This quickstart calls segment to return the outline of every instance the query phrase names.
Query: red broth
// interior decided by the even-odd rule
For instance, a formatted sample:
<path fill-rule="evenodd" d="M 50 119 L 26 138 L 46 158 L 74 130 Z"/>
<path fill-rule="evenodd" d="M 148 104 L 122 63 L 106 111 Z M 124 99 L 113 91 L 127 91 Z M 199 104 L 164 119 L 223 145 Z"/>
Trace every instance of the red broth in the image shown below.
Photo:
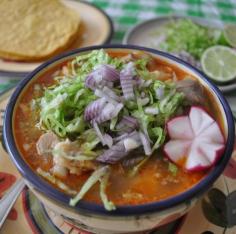
<path fill-rule="evenodd" d="M 112 171 L 107 190 L 108 197 L 117 205 L 127 205 L 142 204 L 157 201 L 168 198 L 185 191 L 200 181 L 208 172 L 187 172 L 179 168 L 176 176 L 168 170 L 168 162 L 163 156 L 161 148 L 155 154 L 141 169 L 139 173 L 134 178 L 127 175 L 120 164 L 112 166 Z M 63 65 L 58 66 L 42 75 L 28 85 L 19 99 L 15 109 L 14 120 L 14 132 L 16 144 L 24 159 L 35 172 L 38 167 L 49 172 L 53 165 L 52 157 L 43 157 L 37 154 L 36 145 L 36 141 L 44 133 L 35 126 L 38 121 L 39 113 L 30 111 L 30 103 L 32 99 L 39 97 L 43 94 L 42 91 L 35 90 L 34 86 L 38 84 L 48 86 L 53 84 L 52 74 Z M 89 176 L 91 174 L 87 173 L 79 176 L 70 174 L 64 179 L 60 179 L 71 188 L 78 191 Z M 165 70 L 172 69 L 176 74 L 178 79 L 182 79 L 189 74 L 176 67 L 158 59 L 156 59 L 151 69 Z M 101 203 L 98 186 L 96 184 L 87 194 L 84 199 L 91 202 Z M 206 91 L 207 95 L 208 103 L 211 103 L 211 108 L 206 107 L 219 123 L 222 123 L 217 106 L 212 103 L 213 98 Z M 125 53 L 112 52 L 110 55 L 116 57 L 124 56 Z"/>

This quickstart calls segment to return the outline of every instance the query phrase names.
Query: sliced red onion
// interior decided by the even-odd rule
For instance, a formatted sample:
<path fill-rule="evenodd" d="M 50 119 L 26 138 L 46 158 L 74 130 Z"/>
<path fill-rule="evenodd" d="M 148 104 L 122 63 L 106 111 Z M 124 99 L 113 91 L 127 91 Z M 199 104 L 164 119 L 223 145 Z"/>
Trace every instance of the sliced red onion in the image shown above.
<path fill-rule="evenodd" d="M 100 140 L 103 146 L 106 145 L 107 145 L 110 149 L 113 144 L 113 140 L 112 137 L 108 134 L 104 134 L 104 136 L 100 129 L 98 125 L 94 120 L 92 124 L 94 129 L 96 133 L 96 134 Z"/>
<path fill-rule="evenodd" d="M 96 133 L 96 134 L 100 140 L 103 146 L 105 145 L 105 141 L 102 133 L 96 121 L 93 121 L 92 124 L 94 129 Z"/>
<path fill-rule="evenodd" d="M 138 141 L 137 141 L 131 137 L 128 137 L 124 139 L 124 142 L 125 150 L 128 152 L 139 147 L 141 144 L 140 140 Z"/>
<path fill-rule="evenodd" d="M 108 95 L 110 94 L 108 94 L 102 90 L 98 89 L 96 89 L 94 94 L 99 97 L 105 98 L 107 102 L 111 103 L 115 105 L 117 105 L 119 101 L 117 101 L 111 97 Z M 109 89 L 108 87 L 107 89 Z"/>
<path fill-rule="evenodd" d="M 123 140 L 129 136 L 129 133 L 125 133 L 117 137 L 113 138 L 114 143 L 115 142 L 118 142 Z"/>
<path fill-rule="evenodd" d="M 104 98 L 100 98 L 96 100 L 91 102 L 85 109 L 84 115 L 84 119 L 87 121 L 91 120 L 98 116 L 101 112 L 106 104 L 106 99 Z"/>
<path fill-rule="evenodd" d="M 137 142 L 141 142 L 140 139 L 141 141 L 140 137 L 139 132 L 137 132 L 136 130 L 134 131 L 133 132 L 129 134 L 129 138 L 130 137 L 137 141 Z"/>
<path fill-rule="evenodd" d="M 91 89 L 94 90 L 96 86 L 96 81 L 95 81 L 93 73 L 91 73 L 86 77 L 85 81 L 85 85 L 86 87 Z"/>
<path fill-rule="evenodd" d="M 155 92 L 156 96 L 157 99 L 161 100 L 164 96 L 164 87 L 160 87 L 156 88 Z"/>
<path fill-rule="evenodd" d="M 146 155 L 150 156 L 152 153 L 152 152 L 149 140 L 147 136 L 143 133 L 140 131 L 139 134 L 144 150 L 145 154 Z"/>
<path fill-rule="evenodd" d="M 133 117 L 129 116 L 123 116 L 122 120 L 118 123 L 116 128 L 119 130 L 120 129 L 121 129 L 125 127 L 129 127 L 133 129 L 133 130 L 137 128 L 138 128 L 139 124 L 137 119 Z"/>
<path fill-rule="evenodd" d="M 102 70 L 104 79 L 108 81 L 110 81 L 114 82 L 119 80 L 120 79 L 120 75 L 119 71 L 115 69 L 112 65 L 104 64 L 102 65 L 101 65 L 96 69 L 98 69 Z"/>
<path fill-rule="evenodd" d="M 109 134 L 105 134 L 104 137 L 105 144 L 110 148 L 112 147 L 113 143 L 113 139 Z"/>
<path fill-rule="evenodd" d="M 117 116 L 123 107 L 123 105 L 124 104 L 120 103 L 116 105 L 115 105 L 111 103 L 107 103 L 104 107 L 100 115 L 95 118 L 97 119 L 95 119 L 97 123 L 102 123 L 106 121 L 110 120 Z"/>
<path fill-rule="evenodd" d="M 138 128 L 139 124 L 137 119 L 131 116 L 123 116 L 123 121 L 129 126 L 134 128 L 134 129 Z"/>
<path fill-rule="evenodd" d="M 117 123 L 116 129 L 119 131 L 118 134 L 130 133 L 139 127 L 139 124 L 137 119 L 133 117 L 129 116 L 124 116 L 118 124 Z"/>
<path fill-rule="evenodd" d="M 104 87 L 103 90 L 104 94 L 105 93 L 111 98 L 117 101 L 117 102 L 121 102 L 121 99 L 120 98 L 114 91 L 107 87 Z"/>
<path fill-rule="evenodd" d="M 97 89 L 96 88 L 105 86 L 112 87 L 113 85 L 112 83 L 119 80 L 120 78 L 119 71 L 118 71 L 113 67 L 111 65 L 107 65 L 105 64 L 99 66 L 92 72 L 86 77 L 85 82 L 85 86 L 93 90 Z"/>
<path fill-rule="evenodd" d="M 125 157 L 128 153 L 130 151 L 127 151 L 124 144 L 124 140 L 128 138 L 125 138 L 114 145 L 109 149 L 103 152 L 103 154 L 96 158 L 97 161 L 105 163 L 113 164 L 119 161 Z M 128 135 L 129 140 L 130 139 L 132 139 L 132 140 L 137 142 L 137 148 L 141 144 L 139 134 L 137 131 L 135 131 Z"/>
<path fill-rule="evenodd" d="M 129 62 L 126 66 L 126 67 L 121 70 L 120 77 L 121 86 L 123 93 L 125 99 L 128 100 L 133 100 L 135 98 L 134 94 L 133 85 L 134 87 L 133 80 L 135 73 L 135 68 L 133 63 L 131 62 Z"/>
<path fill-rule="evenodd" d="M 132 167 L 136 165 L 143 160 L 146 156 L 144 155 L 136 155 L 136 151 L 133 156 L 133 154 L 132 153 L 132 157 L 128 157 L 124 158 L 123 162 L 122 160 L 122 165 L 125 167 Z"/>
<path fill-rule="evenodd" d="M 134 85 L 141 87 L 142 87 L 142 85 L 145 81 L 141 78 L 137 76 L 134 76 L 133 81 L 134 81 Z"/>
<path fill-rule="evenodd" d="M 126 151 L 123 142 L 118 142 L 118 143 L 114 145 L 109 149 L 105 151 L 104 152 L 104 153 L 100 155 L 100 156 L 96 158 L 96 160 L 103 163 L 114 164 L 119 161 L 123 158 L 129 153 L 127 152 Z"/>
<path fill-rule="evenodd" d="M 106 87 L 113 88 L 114 87 L 114 83 L 112 82 L 107 81 L 106 83 Z"/>

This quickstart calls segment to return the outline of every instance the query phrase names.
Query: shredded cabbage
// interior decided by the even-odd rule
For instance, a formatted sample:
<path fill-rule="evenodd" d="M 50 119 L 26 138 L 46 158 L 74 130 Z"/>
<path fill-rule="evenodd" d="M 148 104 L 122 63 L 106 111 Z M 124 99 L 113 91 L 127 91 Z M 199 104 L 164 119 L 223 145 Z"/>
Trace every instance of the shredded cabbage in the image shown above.
<path fill-rule="evenodd" d="M 61 79 L 54 79 L 58 82 L 50 87 L 46 88 L 44 94 L 42 98 L 38 100 L 40 109 L 40 127 L 44 129 L 51 130 L 55 133 L 60 137 L 66 137 L 72 135 L 76 133 L 82 133 L 88 124 L 83 121 L 83 115 L 85 107 L 92 101 L 96 99 L 96 97 L 93 92 L 85 87 L 84 82 L 85 78 L 93 69 L 102 64 L 110 64 L 119 69 L 123 66 L 123 62 L 119 59 L 115 58 L 111 58 L 104 50 L 94 50 L 93 52 L 76 57 L 72 62 L 72 69 L 69 74 Z"/>
<path fill-rule="evenodd" d="M 109 201 L 106 194 L 106 189 L 110 173 L 110 172 L 106 173 L 100 180 L 100 196 L 106 210 L 111 211 L 111 210 L 115 210 L 116 208 L 112 201 Z"/>
<path fill-rule="evenodd" d="M 49 173 L 45 171 L 40 168 L 37 168 L 37 173 L 43 177 L 50 182 L 56 185 L 61 189 L 66 192 L 72 195 L 75 195 L 77 192 L 76 191 L 71 189 L 65 184 L 61 181 L 55 177 L 53 176 Z"/>
<path fill-rule="evenodd" d="M 69 200 L 71 201 L 68 203 L 72 206 L 75 206 L 84 196 L 91 188 L 94 184 L 95 184 L 106 174 L 110 172 L 110 168 L 109 166 L 106 166 L 102 167 L 93 172 L 86 182 L 84 184 L 77 195 L 73 198 Z"/>
<path fill-rule="evenodd" d="M 156 139 L 156 141 L 153 146 L 152 148 L 152 152 L 153 152 L 162 145 L 165 139 L 165 133 L 163 129 L 164 128 L 159 127 L 155 127 L 151 129 L 152 132 Z"/>
<path fill-rule="evenodd" d="M 174 175 L 172 176 L 176 176 L 178 171 L 178 167 L 174 164 L 170 162 L 168 164 L 168 170 Z"/>
<path fill-rule="evenodd" d="M 204 50 L 211 46 L 221 43 L 220 42 L 221 33 L 217 33 L 216 30 L 210 29 L 206 27 L 197 24 L 188 19 L 182 19 L 181 20 L 170 22 L 167 27 L 165 25 L 164 29 L 166 37 L 165 41 L 161 42 L 160 46 L 163 50 L 171 52 L 177 52 L 186 51 L 188 52 L 197 59 L 201 59 L 200 58 Z"/>

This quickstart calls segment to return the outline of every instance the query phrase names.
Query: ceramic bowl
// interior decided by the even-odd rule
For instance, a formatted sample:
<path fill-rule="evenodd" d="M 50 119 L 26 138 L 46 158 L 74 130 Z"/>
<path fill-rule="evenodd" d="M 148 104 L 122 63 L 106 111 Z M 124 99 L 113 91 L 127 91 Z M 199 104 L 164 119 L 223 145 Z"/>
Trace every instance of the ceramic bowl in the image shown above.
<path fill-rule="evenodd" d="M 190 65 L 169 54 L 152 49 L 128 45 L 108 45 L 106 46 L 99 46 L 84 48 L 67 53 L 57 57 L 43 64 L 26 77 L 18 86 L 11 97 L 6 110 L 4 126 L 4 138 L 6 146 L 12 160 L 24 178 L 28 186 L 35 194 L 39 198 L 41 202 L 57 213 L 61 214 L 70 222 L 72 222 L 81 228 L 96 233 L 135 233 L 150 230 L 169 222 L 183 215 L 193 207 L 199 199 L 212 185 L 222 172 L 231 156 L 234 140 L 234 123 L 231 111 L 227 102 L 217 87 L 208 80 L 205 75 Z M 120 206 L 114 211 L 110 212 L 105 210 L 102 205 L 98 205 L 83 201 L 79 202 L 76 207 L 72 207 L 68 206 L 70 197 L 62 192 L 58 191 L 34 172 L 24 160 L 21 155 L 16 146 L 12 129 L 13 123 L 14 110 L 18 99 L 27 88 L 29 84 L 65 61 L 69 60 L 78 55 L 102 48 L 106 50 L 126 51 L 130 52 L 135 51 L 145 51 L 155 57 L 159 58 L 177 66 L 198 79 L 201 84 L 207 89 L 212 96 L 214 101 L 218 106 L 222 116 L 223 122 L 224 133 L 227 138 L 225 152 L 220 160 L 208 174 L 196 185 L 184 192 L 168 199 L 142 205 L 128 206 Z"/>

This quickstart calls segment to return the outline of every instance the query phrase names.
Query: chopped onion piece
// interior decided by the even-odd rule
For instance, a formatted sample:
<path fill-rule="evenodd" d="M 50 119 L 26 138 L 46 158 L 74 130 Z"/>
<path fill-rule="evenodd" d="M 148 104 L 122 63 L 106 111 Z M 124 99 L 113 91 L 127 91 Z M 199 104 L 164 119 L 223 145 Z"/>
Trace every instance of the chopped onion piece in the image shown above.
<path fill-rule="evenodd" d="M 119 73 L 115 68 L 110 65 L 103 64 L 105 65 L 100 65 L 92 72 L 86 77 L 85 82 L 85 86 L 93 90 L 97 89 L 95 88 L 100 88 L 106 86 L 112 87 L 113 86 L 113 82 L 118 81 L 120 77 L 119 74 Z"/>
<path fill-rule="evenodd" d="M 105 134 L 104 137 L 105 144 L 110 148 L 111 148 L 113 144 L 113 140 L 111 136 L 109 134 Z"/>
<path fill-rule="evenodd" d="M 121 71 L 120 76 L 121 87 L 123 92 L 124 98 L 127 100 L 133 100 L 135 98 L 134 93 L 133 87 L 134 85 L 133 81 L 135 73 L 135 68 L 133 62 L 129 62 Z"/>
<path fill-rule="evenodd" d="M 140 143 L 133 139 L 134 138 L 129 137 L 129 138 L 124 139 L 124 145 L 127 152 L 137 148 L 140 146 Z"/>
<path fill-rule="evenodd" d="M 124 105 L 121 103 L 117 104 L 116 106 L 111 103 L 107 103 L 106 105 L 99 116 L 95 119 L 97 122 L 98 123 L 102 123 L 111 119 L 115 118 L 119 113 L 123 107 Z"/>
<path fill-rule="evenodd" d="M 125 133 L 120 136 L 113 138 L 114 143 L 115 142 L 118 142 L 125 139 L 129 134 L 127 133 Z"/>
<path fill-rule="evenodd" d="M 101 98 L 105 98 L 107 102 L 111 103 L 115 105 L 119 104 L 118 103 L 115 99 L 112 98 L 106 93 L 102 90 L 98 89 L 95 90 L 95 95 Z"/>
<path fill-rule="evenodd" d="M 104 98 L 100 98 L 92 102 L 85 108 L 84 117 L 86 121 L 92 120 L 93 119 L 99 115 L 106 104 L 106 99 Z"/>
<path fill-rule="evenodd" d="M 95 159 L 98 161 L 104 163 L 114 164 L 119 161 L 124 157 L 128 154 L 127 153 L 124 146 L 123 141 L 121 141 L 119 142 L 111 147 L 111 148 L 103 152 L 100 156 Z"/>
<path fill-rule="evenodd" d="M 160 100 L 164 97 L 164 88 L 163 87 L 159 87 L 155 90 L 156 98 Z"/>
<path fill-rule="evenodd" d="M 104 87 L 103 90 L 104 93 L 106 94 L 111 98 L 116 101 L 119 102 L 121 101 L 121 98 L 118 96 L 117 95 L 114 91 L 107 87 Z"/>
<path fill-rule="evenodd" d="M 148 156 L 152 154 L 152 152 L 151 148 L 150 143 L 147 136 L 143 133 L 140 131 L 139 134 L 140 138 L 144 148 L 145 155 L 149 155 Z"/>
<path fill-rule="evenodd" d="M 108 134 L 104 134 L 104 136 L 99 128 L 98 124 L 94 121 L 93 122 L 93 126 L 96 133 L 102 144 L 102 145 L 106 145 L 110 148 L 113 144 L 113 140 L 111 136 Z"/>
<path fill-rule="evenodd" d="M 102 133 L 101 130 L 100 130 L 98 125 L 96 121 L 93 121 L 93 127 L 96 133 L 102 144 L 103 145 L 105 145 L 106 144 Z"/>

